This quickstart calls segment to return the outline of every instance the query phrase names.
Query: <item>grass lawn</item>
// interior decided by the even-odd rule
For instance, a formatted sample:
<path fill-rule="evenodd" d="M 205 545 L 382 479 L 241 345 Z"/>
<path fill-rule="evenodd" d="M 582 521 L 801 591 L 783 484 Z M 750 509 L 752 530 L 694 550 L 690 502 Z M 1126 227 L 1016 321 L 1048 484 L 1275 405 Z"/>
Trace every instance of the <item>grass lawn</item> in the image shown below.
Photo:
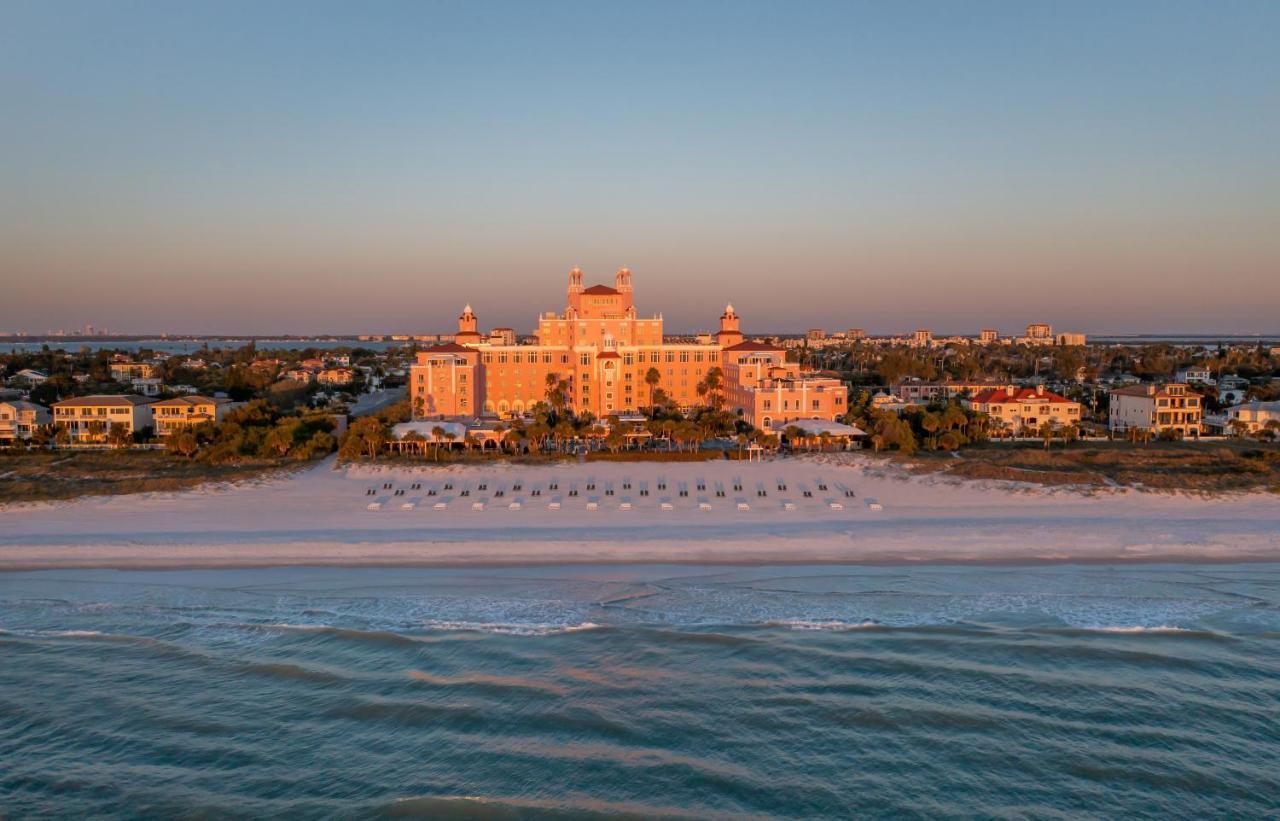
<path fill-rule="evenodd" d="M 214 464 L 188 460 L 162 451 L 124 450 L 120 451 L 62 451 L 0 452 L 0 503 L 65 499 L 86 495 L 110 495 L 149 492 L 178 491 L 211 482 L 232 482 L 257 478 L 298 467 L 297 461 L 250 460 L 237 464 Z"/>
<path fill-rule="evenodd" d="M 1047 452 L 1041 443 L 990 443 L 961 449 L 959 459 L 946 452 L 918 452 L 909 457 L 894 456 L 914 464 L 914 470 L 973 479 L 996 479 L 1054 485 L 1109 486 L 1139 487 L 1156 490 L 1216 491 L 1267 490 L 1280 493 L 1280 445 L 1234 440 L 1209 442 L 1155 442 L 1144 444 L 1121 442 L 1079 442 L 1064 446 L 1055 443 Z"/>

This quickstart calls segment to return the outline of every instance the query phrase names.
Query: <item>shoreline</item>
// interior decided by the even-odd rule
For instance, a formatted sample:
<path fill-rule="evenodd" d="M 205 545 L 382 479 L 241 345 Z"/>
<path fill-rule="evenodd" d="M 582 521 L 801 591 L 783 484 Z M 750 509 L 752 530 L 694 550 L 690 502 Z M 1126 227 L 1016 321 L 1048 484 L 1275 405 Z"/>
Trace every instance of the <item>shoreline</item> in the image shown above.
<path fill-rule="evenodd" d="M 281 478 L 176 492 L 23 504 L 0 507 L 0 571 L 67 569 L 176 569 L 297 566 L 428 567 L 666 564 L 756 565 L 803 564 L 890 565 L 1203 562 L 1210 563 L 1280 561 L 1280 504 L 1272 493 L 1244 493 L 1221 497 L 1123 490 L 1101 493 L 915 475 L 857 455 L 826 454 L 770 462 L 515 464 L 424 466 L 361 465 L 335 466 L 332 460 Z"/>

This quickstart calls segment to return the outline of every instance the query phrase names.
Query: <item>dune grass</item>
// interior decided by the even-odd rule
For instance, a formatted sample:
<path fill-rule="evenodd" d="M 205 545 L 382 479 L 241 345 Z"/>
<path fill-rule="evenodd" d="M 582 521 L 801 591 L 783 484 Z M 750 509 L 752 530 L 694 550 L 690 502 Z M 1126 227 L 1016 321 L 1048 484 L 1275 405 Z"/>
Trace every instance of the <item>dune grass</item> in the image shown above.
<path fill-rule="evenodd" d="M 963 449 L 957 458 L 948 453 L 917 453 L 909 458 L 916 471 L 976 479 L 994 479 L 1050 485 L 1111 486 L 1163 490 L 1215 492 L 1261 490 L 1280 492 L 1280 445 L 1244 441 L 1219 441 L 1211 442 L 1155 442 L 1147 444 L 1120 442 L 1078 442 L 1067 446 L 1055 445 L 1048 451 L 1037 443 L 991 444 Z"/>
<path fill-rule="evenodd" d="M 261 478 L 300 467 L 300 462 L 289 460 L 253 459 L 234 464 L 214 464 L 191 460 L 154 450 L 125 450 L 121 451 L 38 451 L 0 453 L 0 503 L 60 500 L 89 495 L 111 495 L 179 491 L 209 483 L 235 482 Z"/>

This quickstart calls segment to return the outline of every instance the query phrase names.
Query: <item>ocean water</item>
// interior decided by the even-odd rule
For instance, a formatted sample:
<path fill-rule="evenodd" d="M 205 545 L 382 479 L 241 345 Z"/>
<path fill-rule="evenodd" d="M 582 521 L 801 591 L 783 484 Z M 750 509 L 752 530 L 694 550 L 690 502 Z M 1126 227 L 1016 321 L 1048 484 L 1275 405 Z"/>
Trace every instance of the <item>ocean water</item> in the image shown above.
<path fill-rule="evenodd" d="M 65 571 L 0 574 L 0 817 L 566 818 L 627 817 L 1275 817 L 1280 810 L 1280 564 L 1102 566 L 754 567 L 632 566 L 481 569 L 341 568 L 156 572 Z"/>

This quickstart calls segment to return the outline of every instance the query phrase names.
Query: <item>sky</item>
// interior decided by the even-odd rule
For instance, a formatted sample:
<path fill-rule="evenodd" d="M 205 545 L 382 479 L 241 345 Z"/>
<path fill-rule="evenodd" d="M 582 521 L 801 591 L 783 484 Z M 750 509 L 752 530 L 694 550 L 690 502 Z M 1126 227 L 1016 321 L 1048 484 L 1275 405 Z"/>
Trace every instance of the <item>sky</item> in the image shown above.
<path fill-rule="evenodd" d="M 568 269 L 581 266 L 588 282 L 611 282 L 617 267 L 631 267 L 640 313 L 662 313 L 670 332 L 712 330 L 726 302 L 733 302 L 748 333 L 860 327 L 872 332 L 1014 330 L 1036 320 L 1084 332 L 1280 333 L 1280 2 L 713 2 L 242 2 L 0 1 L 0 333 L 83 326 L 135 333 L 426 333 L 450 331 L 464 302 L 474 306 L 482 325 L 532 330 L 539 312 L 563 309 Z"/>

